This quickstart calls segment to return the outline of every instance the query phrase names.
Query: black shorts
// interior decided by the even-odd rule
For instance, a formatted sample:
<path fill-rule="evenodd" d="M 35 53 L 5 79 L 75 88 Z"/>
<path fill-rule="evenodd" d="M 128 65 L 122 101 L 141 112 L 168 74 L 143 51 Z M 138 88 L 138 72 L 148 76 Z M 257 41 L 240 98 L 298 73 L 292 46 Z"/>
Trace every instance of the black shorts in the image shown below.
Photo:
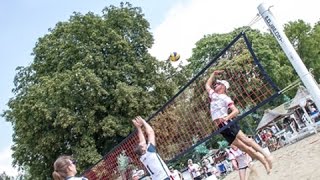
<path fill-rule="evenodd" d="M 247 169 L 248 167 L 249 166 L 244 166 L 246 167 L 239 168 L 239 170 Z"/>
<path fill-rule="evenodd" d="M 233 142 L 237 135 L 240 130 L 240 126 L 239 126 L 238 122 L 235 122 L 235 123 L 231 125 L 231 126 L 220 132 L 220 133 L 226 140 L 229 144 L 229 146 Z M 219 123 L 219 128 L 221 128 L 227 125 L 223 124 L 225 123 L 221 123 L 220 125 Z M 229 122 L 231 122 L 230 120 Z"/>

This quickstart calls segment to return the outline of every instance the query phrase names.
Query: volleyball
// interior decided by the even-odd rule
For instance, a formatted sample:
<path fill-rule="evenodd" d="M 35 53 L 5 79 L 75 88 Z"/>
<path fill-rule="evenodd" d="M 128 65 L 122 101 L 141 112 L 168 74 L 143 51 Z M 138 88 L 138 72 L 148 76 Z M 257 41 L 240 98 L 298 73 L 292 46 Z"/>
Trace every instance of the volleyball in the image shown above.
<path fill-rule="evenodd" d="M 180 55 L 176 52 L 174 52 L 170 54 L 169 59 L 170 61 L 174 62 L 179 60 L 180 59 Z"/>

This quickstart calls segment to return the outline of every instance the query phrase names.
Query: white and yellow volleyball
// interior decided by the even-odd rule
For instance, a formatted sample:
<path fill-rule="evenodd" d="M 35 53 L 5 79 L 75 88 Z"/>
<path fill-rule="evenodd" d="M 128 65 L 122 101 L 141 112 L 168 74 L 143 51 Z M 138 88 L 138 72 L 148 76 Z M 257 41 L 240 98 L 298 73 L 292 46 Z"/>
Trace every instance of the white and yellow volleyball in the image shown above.
<path fill-rule="evenodd" d="M 172 52 L 169 57 L 169 60 L 173 62 L 178 61 L 180 58 L 180 54 L 179 54 L 176 52 Z"/>

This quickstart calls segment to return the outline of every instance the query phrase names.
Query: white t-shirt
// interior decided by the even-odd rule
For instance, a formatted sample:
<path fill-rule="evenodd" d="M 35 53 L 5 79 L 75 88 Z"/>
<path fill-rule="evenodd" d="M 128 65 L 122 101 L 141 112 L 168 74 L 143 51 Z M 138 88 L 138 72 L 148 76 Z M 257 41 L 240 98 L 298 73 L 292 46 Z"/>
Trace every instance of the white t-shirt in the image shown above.
<path fill-rule="evenodd" d="M 210 113 L 213 121 L 219 118 L 222 118 L 228 115 L 228 108 L 235 103 L 230 99 L 230 97 L 225 94 L 221 94 L 215 93 L 213 89 L 212 88 L 209 92 L 209 96 L 211 101 L 210 104 Z"/>
<path fill-rule="evenodd" d="M 173 170 L 175 171 L 171 172 L 171 174 L 170 174 L 173 179 L 174 180 L 180 180 L 181 179 L 179 175 L 179 172 L 177 170 Z"/>
<path fill-rule="evenodd" d="M 207 164 L 206 166 L 208 170 L 208 172 L 210 172 L 214 175 L 217 171 L 217 169 L 213 166 L 211 164 Z"/>
<path fill-rule="evenodd" d="M 170 172 L 167 166 L 161 158 L 156 152 L 156 149 L 154 145 L 150 143 L 149 143 L 147 147 L 147 149 L 146 153 L 141 156 L 140 159 L 140 160 L 144 165 L 148 171 L 150 175 L 153 180 L 162 180 L 170 176 Z"/>
<path fill-rule="evenodd" d="M 231 148 L 229 149 L 227 149 L 228 155 L 228 159 L 231 160 L 236 159 L 236 157 L 240 156 L 244 153 L 239 149 L 235 150 Z"/>
<path fill-rule="evenodd" d="M 193 165 L 188 165 L 188 170 L 192 175 L 194 177 L 200 176 L 201 174 L 199 170 L 200 170 L 200 166 L 197 164 L 191 164 Z"/>
<path fill-rule="evenodd" d="M 236 160 L 238 164 L 238 168 L 242 168 L 247 167 L 249 163 L 251 158 L 246 155 L 248 154 L 246 154 L 239 149 L 235 150 L 234 151 L 231 147 L 230 149 L 229 152 L 229 157 L 227 157 L 231 160 L 234 159 Z"/>

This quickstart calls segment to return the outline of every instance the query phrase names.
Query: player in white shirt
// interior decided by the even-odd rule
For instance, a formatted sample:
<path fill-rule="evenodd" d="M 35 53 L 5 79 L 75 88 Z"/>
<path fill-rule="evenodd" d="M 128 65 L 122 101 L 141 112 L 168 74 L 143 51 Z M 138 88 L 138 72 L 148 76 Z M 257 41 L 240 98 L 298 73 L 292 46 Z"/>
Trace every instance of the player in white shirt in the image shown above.
<path fill-rule="evenodd" d="M 229 124 L 232 120 L 232 118 L 236 117 L 239 113 L 239 111 L 230 97 L 225 93 L 230 86 L 228 82 L 224 80 L 218 80 L 214 81 L 214 77 L 224 72 L 223 70 L 215 70 L 210 76 L 207 81 L 205 87 L 208 93 L 211 100 L 210 105 L 210 111 L 213 122 L 217 124 L 219 128 L 221 128 Z M 243 151 L 247 153 L 252 157 L 259 160 L 264 166 L 269 175 L 272 165 L 271 156 L 264 151 L 256 142 L 249 138 L 241 131 L 239 126 L 236 122 L 231 125 L 227 128 L 225 130 L 221 131 L 221 135 L 227 140 L 229 144 L 233 144 Z M 229 108 L 231 111 L 231 113 L 228 113 Z M 213 84 L 213 88 L 211 87 Z"/>
<path fill-rule="evenodd" d="M 148 171 L 150 175 L 153 180 L 170 180 L 170 172 L 167 166 L 156 151 L 155 133 L 151 126 L 143 119 L 139 116 L 132 120 L 132 121 L 134 125 L 137 129 L 138 136 L 139 138 L 139 143 L 135 148 L 135 153 L 140 156 L 140 160 Z M 144 126 L 147 136 L 147 143 L 142 130 L 142 126 Z"/>

